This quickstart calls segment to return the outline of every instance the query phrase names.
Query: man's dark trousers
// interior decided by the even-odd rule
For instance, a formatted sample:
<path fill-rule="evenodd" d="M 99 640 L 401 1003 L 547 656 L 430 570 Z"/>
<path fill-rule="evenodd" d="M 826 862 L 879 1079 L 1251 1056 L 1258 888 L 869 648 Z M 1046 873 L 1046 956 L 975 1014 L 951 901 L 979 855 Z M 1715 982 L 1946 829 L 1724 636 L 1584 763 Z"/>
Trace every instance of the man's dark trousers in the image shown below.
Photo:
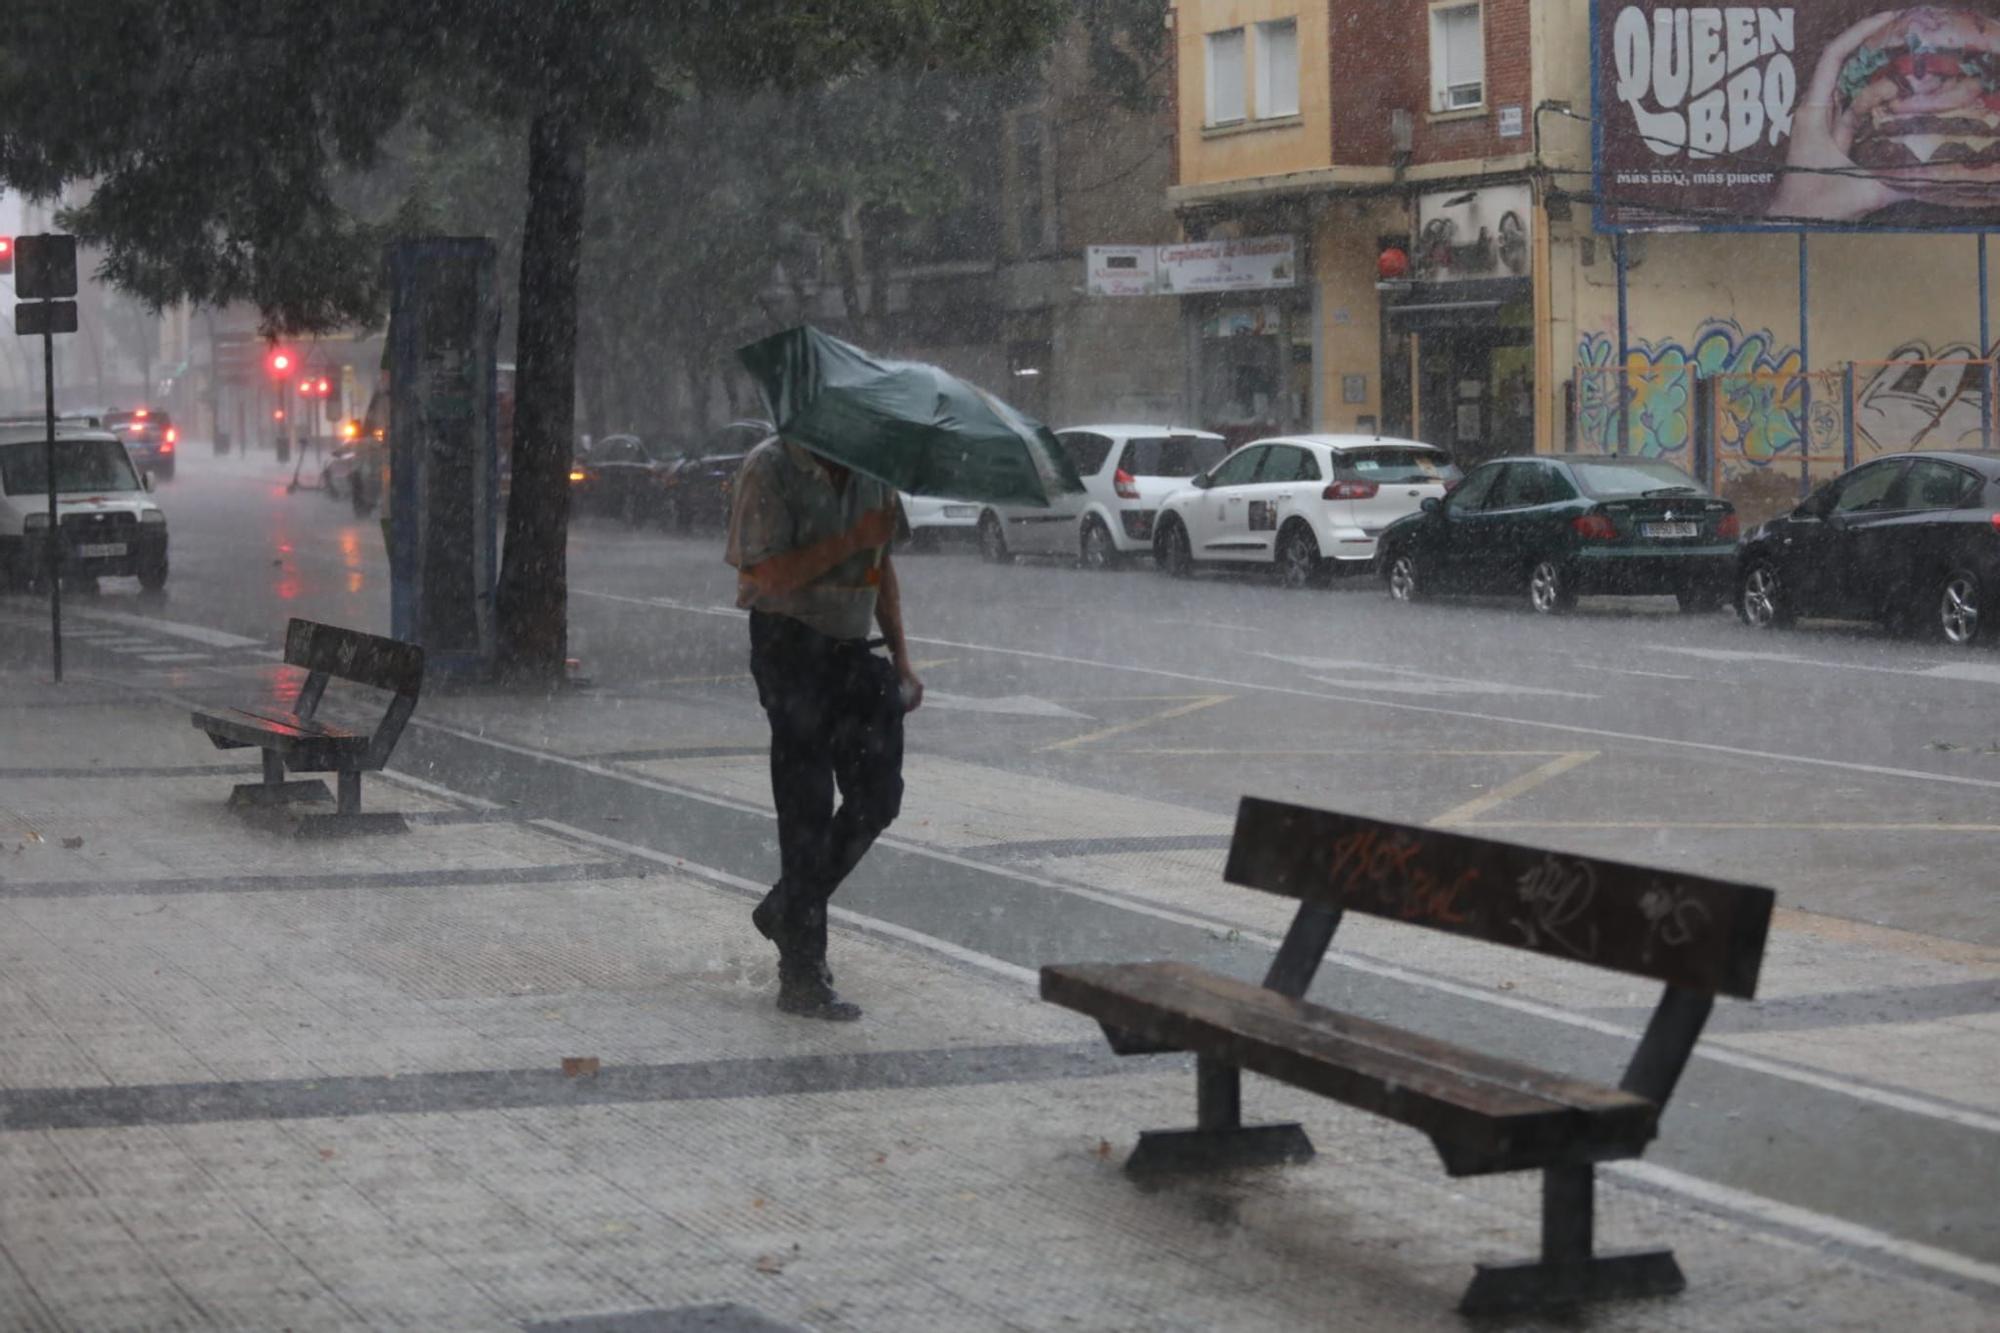
<path fill-rule="evenodd" d="M 891 661 L 869 650 L 864 640 L 835 640 L 790 617 L 753 611 L 750 618 L 752 671 L 771 729 L 771 770 L 781 855 L 781 879 L 764 904 L 777 916 L 771 933 L 781 949 L 782 966 L 806 966 L 825 974 L 827 901 L 899 811 L 902 797 L 903 711 L 897 674 Z"/>

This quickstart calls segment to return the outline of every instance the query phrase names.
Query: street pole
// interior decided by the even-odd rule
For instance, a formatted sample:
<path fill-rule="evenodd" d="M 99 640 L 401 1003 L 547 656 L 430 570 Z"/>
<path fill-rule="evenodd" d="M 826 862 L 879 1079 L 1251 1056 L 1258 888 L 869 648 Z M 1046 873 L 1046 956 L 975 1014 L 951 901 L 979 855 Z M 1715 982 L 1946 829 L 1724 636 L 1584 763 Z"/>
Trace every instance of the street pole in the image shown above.
<path fill-rule="evenodd" d="M 1987 233 L 1981 232 L 1977 239 L 1979 318 L 1979 346 L 1977 354 L 1982 363 L 1982 449 L 1990 449 L 1992 445 L 1992 430 L 1994 411 L 1994 367 L 1989 343 L 1988 272 Z"/>
<path fill-rule="evenodd" d="M 59 531 L 52 328 L 46 323 L 43 330 L 46 439 L 45 454 L 48 520 L 45 565 L 50 590 L 53 678 L 58 685 L 63 679 L 61 624 L 61 544 Z"/>
<path fill-rule="evenodd" d="M 1801 451 L 1800 500 L 1811 490 L 1810 470 L 1812 388 L 1809 331 L 1809 261 L 1808 234 L 1802 229 L 1797 236 L 1799 340 L 1802 402 L 1800 447 Z"/>
<path fill-rule="evenodd" d="M 1629 367 L 1629 306 L 1628 283 L 1629 262 L 1626 245 L 1626 235 L 1622 230 L 1614 234 L 1613 240 L 1616 281 L 1617 325 L 1618 413 L 1619 437 L 1615 455 L 1624 455 L 1629 449 L 1630 372 Z"/>

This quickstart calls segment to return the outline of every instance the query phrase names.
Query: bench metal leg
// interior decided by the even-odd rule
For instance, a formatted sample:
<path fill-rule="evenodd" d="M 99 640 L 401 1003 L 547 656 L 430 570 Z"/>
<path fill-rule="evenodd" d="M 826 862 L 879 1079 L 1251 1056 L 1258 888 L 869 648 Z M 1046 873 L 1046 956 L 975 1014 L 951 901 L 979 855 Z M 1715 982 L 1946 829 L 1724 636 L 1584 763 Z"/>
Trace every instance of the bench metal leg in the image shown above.
<path fill-rule="evenodd" d="M 1170 1174 L 1191 1173 L 1310 1160 L 1316 1151 L 1300 1125 L 1293 1123 L 1247 1126 L 1241 1123 L 1241 1071 L 1237 1067 L 1203 1056 L 1197 1056 L 1197 1127 L 1191 1130 L 1142 1130 L 1138 1144 L 1124 1166 L 1129 1175 L 1145 1177 Z"/>
<path fill-rule="evenodd" d="M 1598 1255 L 1594 1253 L 1594 1167 L 1588 1163 L 1546 1167 L 1543 1185 L 1542 1252 L 1540 1260 L 1501 1265 L 1480 1264 L 1458 1308 L 1467 1315 L 1505 1314 L 1607 1299 L 1673 1294 L 1685 1289 L 1685 1279 L 1670 1250 Z"/>
<path fill-rule="evenodd" d="M 338 788 L 337 813 L 341 815 L 358 815 L 361 810 L 361 772 L 348 770 L 339 772 L 337 776 Z"/>
<path fill-rule="evenodd" d="M 234 786 L 227 807 L 234 810 L 255 810 L 286 806 L 296 802 L 326 802 L 333 799 L 324 782 L 314 779 L 287 781 L 282 754 L 274 750 L 266 749 L 261 751 L 262 782 L 239 784 Z"/>

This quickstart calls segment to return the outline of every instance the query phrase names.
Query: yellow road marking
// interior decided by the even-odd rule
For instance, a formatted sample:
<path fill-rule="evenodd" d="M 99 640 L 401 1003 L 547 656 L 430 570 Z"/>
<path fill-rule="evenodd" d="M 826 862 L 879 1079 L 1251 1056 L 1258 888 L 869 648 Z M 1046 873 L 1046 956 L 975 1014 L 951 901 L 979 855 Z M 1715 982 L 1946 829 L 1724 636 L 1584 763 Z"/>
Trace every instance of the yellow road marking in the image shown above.
<path fill-rule="evenodd" d="M 1564 753 L 1481 796 L 1445 812 L 1427 821 L 1432 826 L 1446 826 L 1464 823 L 1493 808 L 1528 792 L 1598 757 L 1599 751 L 1579 751 Z"/>
<path fill-rule="evenodd" d="M 1158 723 L 1190 715 L 1233 699 L 1234 695 L 1206 695 L 1193 697 L 1190 701 L 1154 714 L 1120 723 L 1062 741 L 1038 747 L 1038 752 L 1069 750 Z"/>

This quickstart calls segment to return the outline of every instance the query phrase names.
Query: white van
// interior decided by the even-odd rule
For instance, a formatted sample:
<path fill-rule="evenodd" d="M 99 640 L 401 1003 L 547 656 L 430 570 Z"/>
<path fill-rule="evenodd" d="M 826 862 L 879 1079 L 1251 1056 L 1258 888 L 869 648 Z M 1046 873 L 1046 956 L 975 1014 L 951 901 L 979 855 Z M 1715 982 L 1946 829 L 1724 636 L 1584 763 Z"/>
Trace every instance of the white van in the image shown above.
<path fill-rule="evenodd" d="M 140 475 L 120 438 L 108 430 L 58 422 L 55 446 L 58 526 L 64 546 L 63 570 L 71 578 L 136 575 L 142 587 L 152 592 L 164 587 L 168 574 L 168 536 L 165 514 L 150 496 L 151 478 Z M 39 422 L 0 421 L 0 586 L 19 586 L 39 580 L 45 572 L 48 522 L 46 426 Z"/>

